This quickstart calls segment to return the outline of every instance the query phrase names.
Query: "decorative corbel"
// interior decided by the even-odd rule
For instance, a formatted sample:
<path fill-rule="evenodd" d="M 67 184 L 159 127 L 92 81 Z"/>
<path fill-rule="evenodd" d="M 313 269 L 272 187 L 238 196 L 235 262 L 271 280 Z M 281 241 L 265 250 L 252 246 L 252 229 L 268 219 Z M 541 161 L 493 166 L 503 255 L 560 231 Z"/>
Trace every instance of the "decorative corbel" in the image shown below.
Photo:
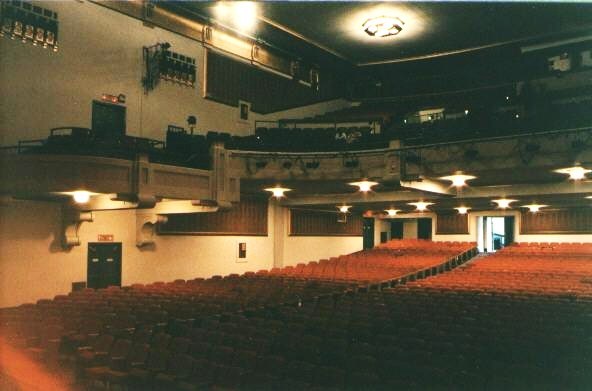
<path fill-rule="evenodd" d="M 83 222 L 93 222 L 93 217 L 92 212 L 86 211 L 79 211 L 71 209 L 63 209 L 62 213 L 63 221 L 63 232 L 62 245 L 64 249 L 68 249 L 74 246 L 79 246 L 81 243 L 78 234 L 80 226 Z"/>
<path fill-rule="evenodd" d="M 137 211 L 136 214 L 136 247 L 142 247 L 154 243 L 154 237 L 156 225 L 160 223 L 166 223 L 168 219 L 165 215 L 159 215 L 148 211 L 144 213 Z"/>

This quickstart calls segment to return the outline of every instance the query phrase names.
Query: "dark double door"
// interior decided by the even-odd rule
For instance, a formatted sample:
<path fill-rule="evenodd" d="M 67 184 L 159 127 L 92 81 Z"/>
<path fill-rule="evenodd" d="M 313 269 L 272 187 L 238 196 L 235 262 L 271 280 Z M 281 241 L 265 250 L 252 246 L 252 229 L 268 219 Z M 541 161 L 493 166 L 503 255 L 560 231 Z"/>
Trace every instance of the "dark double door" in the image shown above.
<path fill-rule="evenodd" d="M 87 287 L 96 289 L 105 288 L 109 286 L 121 286 L 121 281 L 122 243 L 88 243 L 87 274 Z"/>

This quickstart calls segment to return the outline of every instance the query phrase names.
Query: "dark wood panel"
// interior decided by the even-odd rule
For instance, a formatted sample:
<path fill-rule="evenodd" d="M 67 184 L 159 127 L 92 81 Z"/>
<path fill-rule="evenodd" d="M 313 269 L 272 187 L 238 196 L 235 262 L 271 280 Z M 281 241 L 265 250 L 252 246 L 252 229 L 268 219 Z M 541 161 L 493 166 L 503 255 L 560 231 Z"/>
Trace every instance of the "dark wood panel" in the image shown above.
<path fill-rule="evenodd" d="M 363 221 L 362 216 L 348 214 L 346 223 L 338 222 L 338 214 L 329 212 L 292 209 L 290 211 L 290 235 L 295 236 L 362 236 L 362 231 Z"/>
<path fill-rule="evenodd" d="M 268 232 L 268 207 L 267 200 L 259 199 L 245 199 L 243 198 L 239 204 L 235 204 L 230 210 L 219 211 L 214 213 L 181 214 L 173 215 L 169 215 L 168 223 L 159 225 L 158 233 L 162 235 L 240 235 L 267 236 Z"/>
<path fill-rule="evenodd" d="M 258 113 L 267 113 L 310 104 L 335 98 L 341 95 L 334 86 L 339 85 L 332 80 L 333 76 L 330 72 L 323 74 L 319 91 L 286 78 L 257 68 L 253 66 L 213 52 L 208 52 L 207 61 L 207 85 L 206 97 L 219 102 L 238 107 L 238 101 L 243 100 L 251 103 L 251 110 Z"/>
<path fill-rule="evenodd" d="M 437 214 L 436 225 L 436 234 L 440 235 L 459 234 L 469 234 L 469 227 L 468 214 L 449 213 L 451 214 Z"/>
<path fill-rule="evenodd" d="M 574 208 L 569 209 L 546 211 L 541 211 L 537 213 L 533 213 L 526 211 L 521 212 L 520 234 L 588 234 L 592 233 L 592 208 Z"/>

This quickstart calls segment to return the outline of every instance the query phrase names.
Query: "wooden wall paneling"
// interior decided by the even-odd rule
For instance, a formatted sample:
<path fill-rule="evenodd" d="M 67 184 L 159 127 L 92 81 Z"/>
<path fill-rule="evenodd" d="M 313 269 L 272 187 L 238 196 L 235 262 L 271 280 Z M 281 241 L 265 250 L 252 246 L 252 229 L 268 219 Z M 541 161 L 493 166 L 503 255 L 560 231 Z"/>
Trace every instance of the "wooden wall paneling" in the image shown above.
<path fill-rule="evenodd" d="M 337 84 L 333 82 L 330 73 L 323 74 L 322 89 L 318 91 L 289 79 L 266 71 L 217 53 L 209 51 L 207 58 L 207 87 L 206 96 L 211 99 L 232 106 L 238 106 L 238 100 L 250 101 L 252 111 L 260 113 L 267 113 L 310 104 L 339 97 L 341 94 Z"/>
<path fill-rule="evenodd" d="M 438 213 L 436 220 L 436 234 L 440 235 L 457 234 L 469 234 L 469 225 L 468 214 L 448 213 L 446 214 L 442 213 Z"/>
<path fill-rule="evenodd" d="M 526 211 L 521 211 L 520 228 L 520 234 L 588 234 L 592 233 L 592 209 L 588 208 L 571 208 L 573 209 L 551 210 L 543 210 L 537 213 L 533 213 Z"/>
<path fill-rule="evenodd" d="M 158 233 L 164 235 L 240 235 L 267 236 L 268 232 L 268 225 L 267 200 L 259 199 L 248 199 L 243 198 L 240 203 L 235 205 L 229 210 L 225 210 L 212 213 L 182 214 L 170 215 L 167 223 L 159 226 Z"/>
<path fill-rule="evenodd" d="M 337 214 L 332 212 L 290 209 L 290 236 L 362 236 L 362 217 L 350 214 L 347 219 L 347 223 L 337 223 Z"/>

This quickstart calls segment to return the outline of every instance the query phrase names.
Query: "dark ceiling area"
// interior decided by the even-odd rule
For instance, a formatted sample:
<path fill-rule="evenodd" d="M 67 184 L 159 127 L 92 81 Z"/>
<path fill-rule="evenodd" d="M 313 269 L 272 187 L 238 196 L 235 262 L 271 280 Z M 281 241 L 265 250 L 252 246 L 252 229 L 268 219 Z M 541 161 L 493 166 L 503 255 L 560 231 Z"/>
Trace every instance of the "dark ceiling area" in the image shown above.
<path fill-rule="evenodd" d="M 250 33 L 254 37 L 299 55 L 319 57 L 318 50 L 354 65 L 366 65 L 375 63 L 407 61 L 475 51 L 502 46 L 527 44 L 568 34 L 588 33 L 592 27 L 592 4 L 543 2 L 362 2 L 273 1 L 257 3 L 258 24 Z M 404 21 L 403 30 L 395 36 L 380 38 L 367 36 L 361 26 L 367 19 L 379 16 L 394 16 Z M 216 8 L 219 2 L 174 2 L 175 6 L 212 21 L 217 21 Z"/>

